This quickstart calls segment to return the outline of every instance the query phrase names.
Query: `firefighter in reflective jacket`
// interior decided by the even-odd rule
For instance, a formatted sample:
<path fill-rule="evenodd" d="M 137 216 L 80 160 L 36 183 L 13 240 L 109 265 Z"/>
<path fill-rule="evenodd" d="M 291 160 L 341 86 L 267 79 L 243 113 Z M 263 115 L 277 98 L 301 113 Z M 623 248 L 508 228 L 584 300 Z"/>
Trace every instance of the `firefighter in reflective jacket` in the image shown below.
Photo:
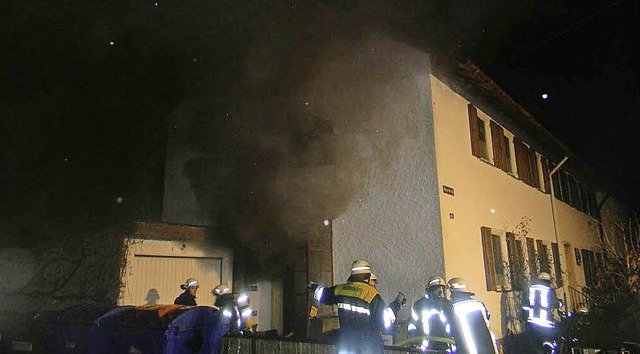
<path fill-rule="evenodd" d="M 548 272 L 540 272 L 537 280 L 529 286 L 528 297 L 523 299 L 523 309 L 525 310 L 527 319 L 527 325 L 531 333 L 532 339 L 540 341 L 540 343 L 533 343 L 537 346 L 542 344 L 545 341 L 552 341 L 555 336 L 555 320 L 553 316 L 554 312 L 559 308 L 559 302 L 551 283 L 551 278 Z"/>
<path fill-rule="evenodd" d="M 411 337 L 421 337 L 420 348 L 423 351 L 455 352 L 456 348 L 454 342 L 450 321 L 453 316 L 453 308 L 451 302 L 445 297 L 446 281 L 442 278 L 437 276 L 429 279 L 424 296 L 415 302 L 412 308 L 410 322 L 408 325 L 408 331 Z"/>
<path fill-rule="evenodd" d="M 249 299 L 247 295 L 243 293 L 239 295 L 236 299 L 232 293 L 230 287 L 224 284 L 221 284 L 215 287 L 213 292 L 216 297 L 214 306 L 218 308 L 222 317 L 221 319 L 222 327 L 226 328 L 225 332 L 238 333 L 247 331 L 251 328 L 252 310 L 249 304 Z"/>
<path fill-rule="evenodd" d="M 451 300 L 454 312 L 453 330 L 457 348 L 459 353 L 480 354 L 498 353 L 497 345 L 495 337 L 490 328 L 489 318 L 489 314 L 483 302 L 473 298 L 474 293 L 470 291 L 466 281 L 461 278 L 457 277 L 449 280 L 448 284 L 451 294 Z"/>
<path fill-rule="evenodd" d="M 358 260 L 353 262 L 350 276 L 346 283 L 330 287 L 323 287 L 313 282 L 308 283 L 309 289 L 313 291 L 313 296 L 320 304 L 337 305 L 340 328 L 338 335 L 338 353 L 361 354 L 373 354 L 383 353 L 383 344 L 381 333 L 385 328 L 391 328 L 395 320 L 394 311 L 385 304 L 377 290 L 369 284 L 371 272 L 369 264 L 366 260 Z"/>

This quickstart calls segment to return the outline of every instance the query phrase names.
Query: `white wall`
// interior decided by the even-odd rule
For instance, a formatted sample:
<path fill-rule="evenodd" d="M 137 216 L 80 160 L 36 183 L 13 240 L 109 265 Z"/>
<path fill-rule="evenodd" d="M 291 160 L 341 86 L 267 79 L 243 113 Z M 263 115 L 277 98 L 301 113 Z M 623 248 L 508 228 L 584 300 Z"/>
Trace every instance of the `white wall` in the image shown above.
<path fill-rule="evenodd" d="M 427 279 L 443 272 L 443 256 L 437 192 L 437 184 L 429 88 L 429 61 L 425 54 L 399 42 L 383 36 L 371 36 L 355 46 L 343 47 L 333 53 L 329 67 L 322 68 L 316 73 L 318 77 L 330 81 L 332 76 L 341 78 L 342 85 L 326 87 L 326 101 L 332 103 L 332 109 L 350 119 L 364 114 L 370 116 L 369 133 L 357 132 L 345 139 L 366 158 L 362 162 L 369 167 L 363 178 L 362 187 L 341 213 L 333 217 L 334 283 L 344 282 L 349 274 L 352 261 L 361 258 L 368 259 L 379 279 L 379 289 L 384 300 L 390 303 L 400 290 L 407 295 L 409 305 L 423 295 Z M 399 318 L 408 318 L 410 306 L 406 306 Z M 354 103 L 333 96 L 354 97 Z"/>

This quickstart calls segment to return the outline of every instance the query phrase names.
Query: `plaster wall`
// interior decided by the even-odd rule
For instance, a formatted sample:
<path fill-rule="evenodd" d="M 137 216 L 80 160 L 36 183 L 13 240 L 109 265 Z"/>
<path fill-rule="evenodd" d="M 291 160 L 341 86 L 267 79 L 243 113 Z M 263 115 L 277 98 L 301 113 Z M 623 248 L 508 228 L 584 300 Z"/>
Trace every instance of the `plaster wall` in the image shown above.
<path fill-rule="evenodd" d="M 528 218 L 528 236 L 542 241 L 550 247 L 551 242 L 556 242 L 550 196 L 539 189 L 529 186 L 517 178 L 517 172 L 507 173 L 493 165 L 488 121 L 489 117 L 484 112 L 478 111 L 478 116 L 486 121 L 488 160 L 472 156 L 468 113 L 467 108 L 469 101 L 457 94 L 438 79 L 431 76 L 433 114 L 441 215 L 444 244 L 446 279 L 457 276 L 465 278 L 479 299 L 483 300 L 491 313 L 491 327 L 500 339 L 504 332 L 503 310 L 507 294 L 503 292 L 487 291 L 481 234 L 481 226 L 490 227 L 501 235 L 503 259 L 507 260 L 505 232 L 514 232 L 519 223 Z M 566 272 L 563 244 L 568 242 L 571 246 L 594 249 L 597 231 L 590 217 L 560 201 L 556 200 L 556 216 L 561 264 Z M 576 268 L 575 272 L 578 285 L 584 285 L 584 273 Z M 453 195 L 443 193 L 443 185 L 454 189 Z M 512 152 L 513 171 L 515 171 L 515 157 Z M 519 132 L 511 132 L 510 137 Z"/>

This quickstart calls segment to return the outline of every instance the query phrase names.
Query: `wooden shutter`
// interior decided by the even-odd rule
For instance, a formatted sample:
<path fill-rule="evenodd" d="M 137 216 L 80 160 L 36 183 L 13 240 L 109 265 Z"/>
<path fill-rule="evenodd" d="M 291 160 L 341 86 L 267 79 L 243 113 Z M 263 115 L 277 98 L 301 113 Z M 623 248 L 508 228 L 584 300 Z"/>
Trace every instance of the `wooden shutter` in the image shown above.
<path fill-rule="evenodd" d="M 484 257 L 484 262 L 486 281 L 486 286 L 488 291 L 493 291 L 497 290 L 497 284 L 495 270 L 495 264 L 492 241 L 491 229 L 487 227 L 482 227 L 481 230 L 482 241 Z"/>
<path fill-rule="evenodd" d="M 554 267 L 556 287 L 560 287 L 563 286 L 562 270 L 560 261 L 559 248 L 557 243 L 552 243 L 552 251 Z"/>
<path fill-rule="evenodd" d="M 542 240 L 536 240 L 537 251 L 538 255 L 538 260 L 541 272 L 545 272 L 550 273 L 549 260 L 548 256 L 547 247 L 544 245 Z"/>
<path fill-rule="evenodd" d="M 514 149 L 516 158 L 516 162 L 517 172 L 520 179 L 525 183 L 530 184 L 529 160 L 528 151 L 526 145 L 519 138 L 515 137 L 514 140 Z"/>
<path fill-rule="evenodd" d="M 535 250 L 534 241 L 532 238 L 526 238 L 527 254 L 527 258 L 528 262 L 530 279 L 535 279 L 537 275 L 537 262 Z"/>
<path fill-rule="evenodd" d="M 505 149 L 504 134 L 503 128 L 499 126 L 496 122 L 490 120 L 490 128 L 491 132 L 492 142 L 494 161 L 495 166 L 507 172 L 507 161 Z"/>
<path fill-rule="evenodd" d="M 543 178 L 544 188 L 544 192 L 548 194 L 550 193 L 550 181 L 549 174 L 550 172 L 548 163 L 548 159 L 541 157 L 541 161 Z"/>
<path fill-rule="evenodd" d="M 471 104 L 468 104 L 468 109 L 470 132 L 471 140 L 471 144 L 472 154 L 477 157 L 482 157 L 481 141 L 479 139 L 478 116 L 476 107 Z"/>
<path fill-rule="evenodd" d="M 521 282 L 523 273 L 521 255 L 518 250 L 514 233 L 508 232 L 507 231 L 506 236 L 509 266 L 510 271 L 511 285 L 513 290 L 521 290 Z"/>
<path fill-rule="evenodd" d="M 540 188 L 540 178 L 536 152 L 532 149 L 528 148 L 529 159 L 530 163 L 530 175 L 531 181 L 530 185 L 534 186 L 532 187 Z"/>

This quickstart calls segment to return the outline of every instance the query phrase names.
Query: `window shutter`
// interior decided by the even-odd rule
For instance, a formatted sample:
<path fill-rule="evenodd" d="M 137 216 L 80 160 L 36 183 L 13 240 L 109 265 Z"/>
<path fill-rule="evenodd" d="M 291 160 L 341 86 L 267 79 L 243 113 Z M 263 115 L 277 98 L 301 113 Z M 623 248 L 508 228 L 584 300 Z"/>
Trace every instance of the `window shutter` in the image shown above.
<path fill-rule="evenodd" d="M 503 128 L 499 126 L 496 122 L 490 120 L 490 125 L 492 141 L 493 148 L 494 162 L 495 166 L 505 171 L 507 171 L 505 151 L 504 133 Z"/>
<path fill-rule="evenodd" d="M 511 285 L 513 290 L 521 290 L 521 282 L 523 273 L 522 264 L 521 254 L 519 254 L 517 245 L 516 244 L 515 234 L 507 231 L 506 236 L 507 246 Z"/>
<path fill-rule="evenodd" d="M 552 251 L 554 267 L 556 287 L 563 287 L 562 270 L 560 261 L 559 248 L 557 243 L 552 243 Z"/>
<path fill-rule="evenodd" d="M 514 140 L 514 146 L 516 158 L 516 165 L 519 178 L 525 183 L 530 184 L 529 161 L 528 152 L 527 148 L 524 144 L 519 138 L 515 137 Z"/>
<path fill-rule="evenodd" d="M 544 245 L 542 240 L 536 240 L 537 251 L 538 255 L 538 260 L 540 268 L 540 272 L 545 272 L 550 273 L 549 261 L 547 249 L 546 245 Z"/>
<path fill-rule="evenodd" d="M 550 172 L 547 158 L 541 157 L 542 172 L 543 176 L 544 189 L 545 193 L 549 194 L 550 192 L 550 183 L 549 174 Z"/>
<path fill-rule="evenodd" d="M 534 241 L 532 238 L 527 237 L 526 240 L 527 251 L 529 271 L 530 279 L 532 280 L 536 278 L 538 272 L 537 269 L 537 262 L 535 250 Z"/>
<path fill-rule="evenodd" d="M 531 183 L 530 185 L 537 188 L 540 188 L 540 178 L 538 165 L 538 161 L 536 152 L 532 149 L 528 148 L 529 159 L 530 163 L 530 171 Z"/>
<path fill-rule="evenodd" d="M 491 229 L 487 227 L 482 227 L 481 229 L 482 241 L 484 257 L 484 262 L 486 281 L 486 286 L 488 291 L 493 291 L 497 290 L 497 286 L 495 270 L 495 262 L 494 258 L 492 240 Z"/>
<path fill-rule="evenodd" d="M 481 143 L 479 139 L 478 116 L 476 107 L 471 104 L 468 104 L 468 109 L 470 132 L 471 140 L 471 144 L 472 154 L 477 157 L 482 157 L 481 148 Z"/>

